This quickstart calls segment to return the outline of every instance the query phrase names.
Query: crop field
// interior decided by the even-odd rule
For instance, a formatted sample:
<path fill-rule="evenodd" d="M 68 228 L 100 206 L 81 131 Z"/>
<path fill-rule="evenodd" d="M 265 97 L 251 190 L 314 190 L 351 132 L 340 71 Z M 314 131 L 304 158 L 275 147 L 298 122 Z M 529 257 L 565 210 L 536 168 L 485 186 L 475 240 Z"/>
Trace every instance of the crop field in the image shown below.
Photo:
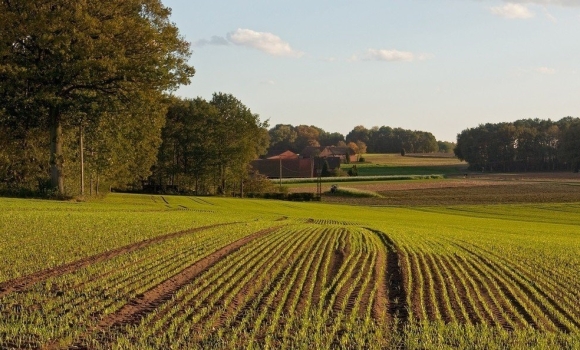
<path fill-rule="evenodd" d="M 359 176 L 366 176 L 389 175 L 419 175 L 442 174 L 460 174 L 465 172 L 467 168 L 467 163 L 461 161 L 449 154 L 409 154 L 405 156 L 398 154 L 364 154 L 365 163 L 352 163 L 357 165 Z M 342 166 L 346 169 L 350 168 L 350 164 Z"/>
<path fill-rule="evenodd" d="M 438 349 L 442 348 L 523 349 L 580 349 L 580 202 L 515 204 L 389 207 L 353 206 L 323 203 L 298 203 L 267 200 L 110 194 L 104 200 L 85 203 L 0 199 L 0 349 L 98 349 L 363 348 Z"/>

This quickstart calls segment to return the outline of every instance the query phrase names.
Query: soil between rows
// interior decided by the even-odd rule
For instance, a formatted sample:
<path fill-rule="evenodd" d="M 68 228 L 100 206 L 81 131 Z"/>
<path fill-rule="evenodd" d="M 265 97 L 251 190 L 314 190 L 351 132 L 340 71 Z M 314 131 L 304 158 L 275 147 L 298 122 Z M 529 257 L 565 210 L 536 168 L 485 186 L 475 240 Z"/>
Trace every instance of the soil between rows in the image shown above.
<path fill-rule="evenodd" d="M 272 227 L 255 233 L 238 240 L 214 252 L 198 261 L 186 268 L 176 275 L 161 283 L 127 303 L 122 308 L 102 319 L 96 327 L 87 333 L 101 332 L 111 328 L 118 327 L 128 324 L 135 324 L 150 312 L 169 299 L 181 288 L 190 282 L 201 273 L 214 265 L 231 253 L 239 249 L 253 240 L 266 235 L 278 229 L 280 227 Z M 84 348 L 81 341 L 71 347 L 76 349 Z"/>
<path fill-rule="evenodd" d="M 109 260 L 121 255 L 129 253 L 166 240 L 217 227 L 235 224 L 235 222 L 229 223 L 218 224 L 200 227 L 171 233 L 155 237 L 121 247 L 84 258 L 52 268 L 43 270 L 5 282 L 0 283 L 0 298 L 14 292 L 21 292 L 26 290 L 36 283 L 41 282 L 49 278 L 61 276 L 65 274 L 73 272 L 88 266 L 94 264 Z"/>

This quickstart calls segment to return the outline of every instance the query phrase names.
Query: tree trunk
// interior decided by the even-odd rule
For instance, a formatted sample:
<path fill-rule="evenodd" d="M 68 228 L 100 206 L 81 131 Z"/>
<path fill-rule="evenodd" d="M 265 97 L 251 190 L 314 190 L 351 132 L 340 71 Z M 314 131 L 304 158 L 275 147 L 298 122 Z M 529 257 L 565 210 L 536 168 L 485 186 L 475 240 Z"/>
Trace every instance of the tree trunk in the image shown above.
<path fill-rule="evenodd" d="M 50 137 L 50 160 L 49 160 L 51 175 L 51 184 L 52 188 L 57 190 L 60 195 L 64 194 L 63 158 L 62 146 L 63 142 L 61 118 L 59 107 L 51 107 L 49 111 L 50 115 L 49 121 Z"/>

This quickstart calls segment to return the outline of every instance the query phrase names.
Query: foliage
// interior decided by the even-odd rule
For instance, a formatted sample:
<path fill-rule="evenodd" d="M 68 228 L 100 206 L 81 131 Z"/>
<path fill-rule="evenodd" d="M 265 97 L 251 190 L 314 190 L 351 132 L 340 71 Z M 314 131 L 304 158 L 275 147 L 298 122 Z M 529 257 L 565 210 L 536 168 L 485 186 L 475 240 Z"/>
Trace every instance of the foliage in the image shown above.
<path fill-rule="evenodd" d="M 375 127 L 368 129 L 361 125 L 359 125 L 352 130 L 346 137 L 347 142 L 363 142 L 367 147 L 366 152 L 371 153 L 399 153 L 402 148 L 411 153 L 428 153 L 438 151 L 438 145 L 434 135 L 429 132 L 415 131 L 399 128 L 392 128 L 387 126 Z"/>
<path fill-rule="evenodd" d="M 162 103 L 164 92 L 188 82 L 195 70 L 186 63 L 190 55 L 189 44 L 180 37 L 177 29 L 169 19 L 170 11 L 157 0 L 115 0 L 104 3 L 96 2 L 62 0 L 54 1 L 0 1 L 0 21 L 3 25 L 0 37 L 0 94 L 3 100 L 3 110 L 0 116 L 0 123 L 12 132 L 35 129 L 49 132 L 49 159 L 51 183 L 62 194 L 65 190 L 64 177 L 67 158 L 63 150 L 67 131 L 80 125 L 99 126 L 104 115 L 115 116 L 109 121 L 116 126 L 127 126 L 131 119 L 141 119 L 141 125 L 147 125 L 148 121 L 141 112 L 144 108 L 134 111 L 135 106 L 153 106 Z"/>
<path fill-rule="evenodd" d="M 357 165 L 353 165 L 348 171 L 348 175 L 351 176 L 358 176 L 358 170 L 356 166 Z"/>
<path fill-rule="evenodd" d="M 339 186 L 334 192 L 324 192 L 328 195 L 339 196 L 349 197 L 368 198 L 381 198 L 382 196 L 374 191 L 370 191 L 361 189 L 351 188 Z"/>
<path fill-rule="evenodd" d="M 454 151 L 457 157 L 468 162 L 471 170 L 483 171 L 521 171 L 574 170 L 576 157 L 575 152 L 578 148 L 576 142 L 577 138 L 572 135 L 578 123 L 578 118 L 567 117 L 556 122 L 549 120 L 532 119 L 520 120 L 510 123 L 487 124 L 464 130 L 458 135 L 456 147 Z M 571 137 L 565 137 L 567 132 Z"/>
<path fill-rule="evenodd" d="M 329 165 L 327 160 L 325 159 L 324 158 L 322 165 L 322 167 L 320 175 L 322 177 L 330 177 L 331 175 L 331 173 L 329 169 Z"/>
<path fill-rule="evenodd" d="M 192 100 L 173 99 L 167 115 L 167 122 L 162 132 L 163 142 L 159 150 L 158 161 L 154 169 L 154 174 L 150 180 L 162 188 L 167 185 L 177 186 L 183 191 L 192 191 L 196 193 L 227 193 L 240 191 L 240 184 L 248 179 L 248 165 L 250 161 L 265 153 L 268 145 L 267 122 L 261 122 L 259 117 L 232 95 L 217 92 L 209 102 L 199 98 Z"/>
<path fill-rule="evenodd" d="M 453 142 L 442 141 L 438 141 L 438 152 L 443 153 L 453 153 L 456 146 L 457 145 Z"/>

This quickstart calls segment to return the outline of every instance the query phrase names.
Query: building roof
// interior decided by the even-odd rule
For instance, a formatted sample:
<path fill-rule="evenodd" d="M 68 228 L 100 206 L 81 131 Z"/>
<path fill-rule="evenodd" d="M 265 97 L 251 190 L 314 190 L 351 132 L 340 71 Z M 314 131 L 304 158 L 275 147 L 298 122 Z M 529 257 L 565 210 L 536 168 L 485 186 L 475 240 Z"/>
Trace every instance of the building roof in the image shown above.
<path fill-rule="evenodd" d="M 287 151 L 271 157 L 266 158 L 269 159 L 296 159 L 300 157 L 295 153 L 288 150 Z"/>
<path fill-rule="evenodd" d="M 350 148 L 345 146 L 341 147 L 337 146 L 329 146 L 323 147 L 309 146 L 304 149 L 300 155 L 306 158 L 319 156 L 322 157 L 341 157 L 353 155 L 356 153 Z"/>

